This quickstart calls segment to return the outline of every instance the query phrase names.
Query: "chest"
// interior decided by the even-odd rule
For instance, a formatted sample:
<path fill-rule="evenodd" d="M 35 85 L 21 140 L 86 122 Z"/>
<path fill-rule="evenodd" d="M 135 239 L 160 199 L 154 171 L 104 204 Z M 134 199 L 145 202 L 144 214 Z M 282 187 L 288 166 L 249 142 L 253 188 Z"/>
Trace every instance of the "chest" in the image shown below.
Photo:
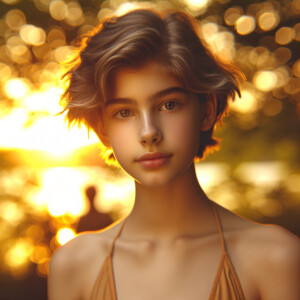
<path fill-rule="evenodd" d="M 179 245 L 173 247 L 167 246 L 148 251 L 134 252 L 124 252 L 123 254 L 121 250 L 115 252 L 112 266 L 113 268 L 114 281 L 118 300 L 152 299 L 175 300 L 180 299 L 191 300 L 208 299 L 219 267 L 222 251 L 219 244 L 212 242 L 205 246 L 195 243 L 186 247 L 182 247 Z"/>

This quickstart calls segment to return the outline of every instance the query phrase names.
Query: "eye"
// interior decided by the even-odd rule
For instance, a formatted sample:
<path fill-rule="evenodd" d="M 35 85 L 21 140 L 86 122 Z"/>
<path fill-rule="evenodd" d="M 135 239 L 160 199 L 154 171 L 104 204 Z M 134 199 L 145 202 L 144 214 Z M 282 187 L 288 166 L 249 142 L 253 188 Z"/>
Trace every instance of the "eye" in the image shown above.
<path fill-rule="evenodd" d="M 181 104 L 181 103 L 171 100 L 173 101 L 168 101 L 163 104 L 160 109 L 162 111 L 170 111 L 174 110 L 178 108 L 180 108 Z"/>
<path fill-rule="evenodd" d="M 133 116 L 132 110 L 131 112 L 129 109 L 123 109 L 119 111 L 114 115 L 116 118 L 125 119 L 130 117 Z"/>

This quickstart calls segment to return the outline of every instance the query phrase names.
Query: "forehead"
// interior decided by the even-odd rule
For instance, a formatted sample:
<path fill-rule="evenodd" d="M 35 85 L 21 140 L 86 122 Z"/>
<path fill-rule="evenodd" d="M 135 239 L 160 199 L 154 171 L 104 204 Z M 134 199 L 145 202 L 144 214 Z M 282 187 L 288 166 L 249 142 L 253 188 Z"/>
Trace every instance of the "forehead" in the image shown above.
<path fill-rule="evenodd" d="M 114 76 L 113 83 L 112 98 L 125 98 L 123 97 L 132 98 L 144 98 L 162 90 L 174 87 L 178 87 L 183 88 L 183 86 L 171 73 L 168 68 L 158 63 L 154 62 L 151 62 L 139 68 L 135 68 L 125 67 L 118 70 Z"/>

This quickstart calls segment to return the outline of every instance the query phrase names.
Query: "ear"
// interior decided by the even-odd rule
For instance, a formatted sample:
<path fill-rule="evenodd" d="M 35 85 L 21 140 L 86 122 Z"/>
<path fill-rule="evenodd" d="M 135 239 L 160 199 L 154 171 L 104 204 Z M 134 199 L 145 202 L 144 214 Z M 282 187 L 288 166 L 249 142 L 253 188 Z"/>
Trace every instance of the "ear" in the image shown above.
<path fill-rule="evenodd" d="M 215 94 L 209 94 L 208 96 L 207 94 L 207 99 L 204 105 L 205 111 L 205 112 L 202 119 L 201 118 L 201 123 L 200 127 L 202 131 L 206 131 L 212 128 L 212 127 L 215 123 L 217 114 L 217 99 Z"/>

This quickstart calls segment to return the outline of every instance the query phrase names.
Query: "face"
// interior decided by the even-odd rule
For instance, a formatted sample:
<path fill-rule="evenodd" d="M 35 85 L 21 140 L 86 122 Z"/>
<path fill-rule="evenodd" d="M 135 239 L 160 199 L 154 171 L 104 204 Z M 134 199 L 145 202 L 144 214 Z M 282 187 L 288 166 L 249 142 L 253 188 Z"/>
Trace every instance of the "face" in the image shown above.
<path fill-rule="evenodd" d="M 202 128 L 202 120 L 204 116 L 203 105 L 195 96 L 184 89 L 183 85 L 170 74 L 167 69 L 153 62 L 138 69 L 124 68 L 118 71 L 114 79 L 114 92 L 111 98 L 106 101 L 103 113 L 103 130 L 121 167 L 138 182 L 148 187 L 161 186 L 170 183 L 176 178 L 183 175 L 192 164 L 199 146 L 200 132 Z"/>

